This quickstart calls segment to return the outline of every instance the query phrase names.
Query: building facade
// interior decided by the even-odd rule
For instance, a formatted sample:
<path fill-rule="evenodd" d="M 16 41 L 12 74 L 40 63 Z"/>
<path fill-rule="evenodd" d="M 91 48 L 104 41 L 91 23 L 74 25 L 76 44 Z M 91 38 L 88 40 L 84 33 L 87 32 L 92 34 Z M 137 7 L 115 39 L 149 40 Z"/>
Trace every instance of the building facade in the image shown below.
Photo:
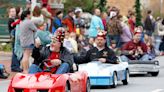
<path fill-rule="evenodd" d="M 141 9 L 144 11 L 148 10 L 152 10 L 154 15 L 160 15 L 160 12 L 163 16 L 164 14 L 164 0 L 140 0 L 141 2 Z M 121 10 L 120 13 L 124 15 L 127 15 L 128 10 L 133 10 L 134 11 L 135 0 L 106 0 L 108 1 L 107 5 L 112 6 L 114 6 L 120 9 Z"/>

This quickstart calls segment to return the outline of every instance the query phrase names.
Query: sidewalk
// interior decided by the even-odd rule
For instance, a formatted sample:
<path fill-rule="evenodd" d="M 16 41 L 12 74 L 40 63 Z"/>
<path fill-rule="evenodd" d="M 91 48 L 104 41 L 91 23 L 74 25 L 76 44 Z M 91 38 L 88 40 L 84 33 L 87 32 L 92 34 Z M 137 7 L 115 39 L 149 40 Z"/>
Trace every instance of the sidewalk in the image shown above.
<path fill-rule="evenodd" d="M 0 81 L 5 80 L 9 80 L 17 73 L 15 72 L 11 72 L 11 67 L 10 69 L 11 61 L 11 57 L 12 53 L 10 52 L 4 52 L 0 51 L 0 64 L 4 64 L 6 69 L 9 74 L 10 72 L 10 75 L 8 79 L 0 79 Z"/>

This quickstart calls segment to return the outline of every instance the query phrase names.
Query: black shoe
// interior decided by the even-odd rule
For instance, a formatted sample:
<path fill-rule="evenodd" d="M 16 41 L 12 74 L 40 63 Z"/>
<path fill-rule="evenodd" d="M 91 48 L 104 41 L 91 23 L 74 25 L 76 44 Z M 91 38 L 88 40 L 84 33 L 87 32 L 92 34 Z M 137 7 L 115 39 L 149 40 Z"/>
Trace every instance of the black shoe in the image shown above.
<path fill-rule="evenodd" d="M 23 72 L 23 70 L 19 68 L 15 69 L 10 70 L 13 72 Z"/>
<path fill-rule="evenodd" d="M 9 78 L 7 77 L 9 76 L 1 75 L 0 74 L 0 78 L 5 79 Z"/>

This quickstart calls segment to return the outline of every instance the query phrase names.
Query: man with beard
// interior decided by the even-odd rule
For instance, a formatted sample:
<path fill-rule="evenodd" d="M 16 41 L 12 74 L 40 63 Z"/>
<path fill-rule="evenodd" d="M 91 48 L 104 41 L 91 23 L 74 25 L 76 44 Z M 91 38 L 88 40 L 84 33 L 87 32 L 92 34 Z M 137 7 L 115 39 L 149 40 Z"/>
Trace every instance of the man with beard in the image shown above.
<path fill-rule="evenodd" d="M 62 30 L 58 30 L 55 32 L 55 36 L 52 39 L 52 41 L 50 45 L 51 46 L 45 47 L 39 46 L 38 42 L 36 40 L 36 46 L 33 50 L 32 57 L 34 58 L 34 62 L 31 66 L 29 70 L 29 74 L 30 72 L 31 74 L 43 71 L 45 68 L 42 62 L 43 60 L 47 59 L 50 61 L 47 64 L 51 66 L 53 66 L 53 71 L 51 68 L 51 72 L 57 74 L 61 74 L 65 73 L 70 72 L 70 70 L 72 67 L 74 60 L 73 61 L 73 56 L 67 49 L 62 46 L 62 43 L 64 38 L 64 34 Z"/>
<path fill-rule="evenodd" d="M 96 45 L 98 46 L 91 48 L 88 52 L 87 50 L 87 54 L 83 57 L 78 57 L 78 62 L 76 63 L 87 63 L 93 61 L 98 61 L 104 63 L 108 63 L 117 64 L 118 62 L 117 63 L 117 58 L 113 50 L 112 50 L 106 46 L 106 33 L 102 31 L 100 31 L 97 36 L 95 42 L 96 40 Z"/>
<path fill-rule="evenodd" d="M 145 43 L 141 41 L 141 37 L 142 33 L 140 30 L 136 30 L 138 31 L 134 33 L 134 35 L 133 40 L 130 41 L 123 45 L 122 49 L 121 47 L 122 51 L 122 56 L 121 57 L 122 61 L 126 61 L 127 62 L 129 60 L 137 60 L 148 61 L 149 59 L 149 57 L 147 53 L 147 47 Z"/>

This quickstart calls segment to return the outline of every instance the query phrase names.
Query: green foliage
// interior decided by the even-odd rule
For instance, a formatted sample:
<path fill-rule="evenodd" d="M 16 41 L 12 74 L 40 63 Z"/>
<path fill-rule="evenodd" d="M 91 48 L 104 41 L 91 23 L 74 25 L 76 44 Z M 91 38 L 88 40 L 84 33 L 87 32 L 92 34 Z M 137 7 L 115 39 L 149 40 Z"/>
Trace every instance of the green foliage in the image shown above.
<path fill-rule="evenodd" d="M 98 5 L 97 6 L 102 12 L 105 11 L 106 11 L 106 5 L 107 1 L 105 0 L 100 0 Z"/>
<path fill-rule="evenodd" d="M 93 1 L 95 0 L 66 0 L 64 3 L 64 11 L 66 12 L 68 9 L 77 7 L 81 7 L 84 11 L 88 12 L 92 12 L 93 6 L 94 6 L 94 2 Z"/>
<path fill-rule="evenodd" d="M 140 0 L 136 0 L 135 5 L 136 17 L 136 26 L 142 26 L 142 22 L 141 21 L 142 17 L 141 12 L 141 5 Z"/>
<path fill-rule="evenodd" d="M 12 50 L 12 48 L 11 43 L 8 43 L 4 45 L 0 44 L 0 51 L 11 52 Z"/>

